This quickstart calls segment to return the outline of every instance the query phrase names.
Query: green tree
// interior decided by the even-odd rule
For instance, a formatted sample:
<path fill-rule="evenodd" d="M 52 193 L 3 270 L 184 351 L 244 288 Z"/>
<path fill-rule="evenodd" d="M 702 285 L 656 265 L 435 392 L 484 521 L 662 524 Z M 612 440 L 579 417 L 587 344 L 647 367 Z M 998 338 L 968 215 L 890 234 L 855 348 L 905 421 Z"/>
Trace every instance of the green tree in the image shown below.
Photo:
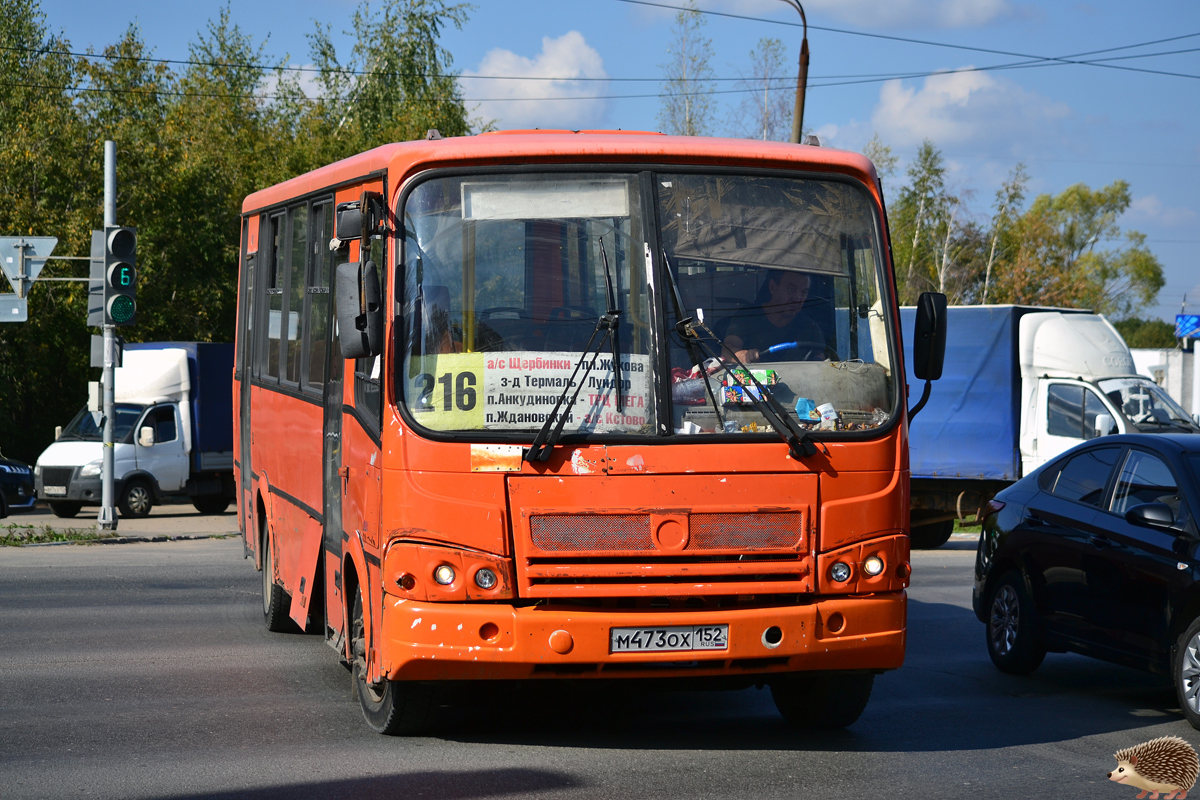
<path fill-rule="evenodd" d="M 713 88 L 713 71 L 710 64 L 713 54 L 711 40 L 702 34 L 706 20 L 697 12 L 694 0 L 687 0 L 686 8 L 677 13 L 670 43 L 667 50 L 669 61 L 661 66 L 664 73 L 664 83 L 658 119 L 663 132 L 674 135 L 697 136 L 707 135 L 710 131 L 715 110 L 711 92 Z"/>
<path fill-rule="evenodd" d="M 1006 302 L 1085 307 L 1118 319 L 1128 318 L 1152 303 L 1164 283 L 1161 265 L 1145 244 L 1145 236 L 1135 231 L 1122 232 L 1116 221 L 1131 203 L 1127 182 L 1117 181 L 1096 191 L 1083 184 L 1073 185 L 1057 195 L 1039 195 L 1016 224 L 1017 250 L 1014 258 L 997 281 L 997 301 Z M 1102 248 L 1104 243 L 1121 242 L 1116 248 Z"/>
<path fill-rule="evenodd" d="M 876 131 L 863 148 L 863 154 L 874 163 L 877 174 L 883 184 L 895 174 L 899 159 L 894 154 L 890 146 L 885 144 Z"/>
<path fill-rule="evenodd" d="M 4 235 L 57 236 L 59 255 L 86 254 L 90 240 L 91 214 L 101 202 L 92 196 L 86 172 L 89 154 L 86 129 L 74 109 L 73 88 L 82 80 L 78 62 L 69 55 L 70 43 L 50 34 L 44 14 L 33 0 L 0 0 L 0 85 L 4 86 L 0 114 L 0 232 Z M 85 292 L 81 284 L 40 281 L 28 293 L 29 322 L 0 324 L 0 445 L 9 456 L 32 462 L 52 437 L 54 424 L 65 423 L 79 407 L 87 378 L 88 334 L 84 326 Z M 72 262 L 49 261 L 41 276 L 62 277 L 73 275 Z M 0 291 L 11 291 L 2 278 Z"/>
<path fill-rule="evenodd" d="M 915 302 L 920 292 L 935 287 L 936 259 L 941 251 L 941 241 L 937 235 L 937 230 L 949 216 L 949 203 L 945 186 L 945 167 L 941 153 L 930 140 L 925 140 L 907 171 L 909 183 L 901 189 L 892 217 L 892 241 L 898 289 L 902 303 L 910 304 Z"/>
<path fill-rule="evenodd" d="M 1126 319 L 1113 322 L 1114 326 L 1125 340 L 1127 345 L 1131 348 L 1174 348 L 1177 343 L 1175 336 L 1175 327 L 1171 324 L 1162 320 L 1154 319 L 1143 319 L 1136 317 L 1131 317 Z"/>
<path fill-rule="evenodd" d="M 1020 208 L 1024 201 L 1025 193 L 1029 177 L 1023 162 L 1019 162 L 1015 167 L 1010 177 L 996 193 L 995 212 L 992 220 L 989 251 L 980 303 L 987 304 L 992 271 L 998 255 L 1003 260 L 1013 246 L 1013 229 L 1019 217 Z"/>

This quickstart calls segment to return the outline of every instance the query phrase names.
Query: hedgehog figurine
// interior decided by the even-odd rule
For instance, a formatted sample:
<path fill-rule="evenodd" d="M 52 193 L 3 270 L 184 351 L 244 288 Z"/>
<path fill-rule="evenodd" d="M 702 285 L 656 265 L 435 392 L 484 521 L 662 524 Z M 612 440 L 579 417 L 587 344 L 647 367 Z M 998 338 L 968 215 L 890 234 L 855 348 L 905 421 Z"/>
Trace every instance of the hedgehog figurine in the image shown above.
<path fill-rule="evenodd" d="M 1140 800 L 1149 794 L 1151 800 L 1157 800 L 1160 793 L 1165 793 L 1165 800 L 1183 800 L 1196 781 L 1200 766 L 1200 760 L 1192 746 L 1181 737 L 1169 736 L 1155 739 L 1139 745 L 1116 752 L 1117 769 L 1107 774 L 1110 780 L 1144 790 L 1136 796 Z"/>

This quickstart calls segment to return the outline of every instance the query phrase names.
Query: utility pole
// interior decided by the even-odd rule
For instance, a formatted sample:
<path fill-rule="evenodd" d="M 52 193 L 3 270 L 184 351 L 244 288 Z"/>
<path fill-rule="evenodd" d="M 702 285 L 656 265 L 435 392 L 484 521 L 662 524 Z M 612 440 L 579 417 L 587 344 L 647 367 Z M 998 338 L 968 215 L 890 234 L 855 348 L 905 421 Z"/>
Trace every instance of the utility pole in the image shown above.
<path fill-rule="evenodd" d="M 799 59 L 799 69 L 796 88 L 796 92 L 791 139 L 791 143 L 796 144 L 801 143 L 807 79 L 807 74 L 809 63 L 809 51 L 807 39 L 807 25 L 806 16 L 801 3 L 797 0 L 781 0 L 796 9 L 801 16 L 803 25 L 803 35 Z"/>
<path fill-rule="evenodd" d="M 117 530 L 117 517 L 114 505 L 114 420 L 115 389 L 114 385 L 116 353 L 115 348 L 115 325 L 103 324 L 103 407 L 104 423 L 102 435 L 102 503 L 97 520 L 98 529 L 105 531 Z M 116 150 L 114 141 L 108 140 L 104 142 L 104 224 L 106 228 L 116 225 Z"/>

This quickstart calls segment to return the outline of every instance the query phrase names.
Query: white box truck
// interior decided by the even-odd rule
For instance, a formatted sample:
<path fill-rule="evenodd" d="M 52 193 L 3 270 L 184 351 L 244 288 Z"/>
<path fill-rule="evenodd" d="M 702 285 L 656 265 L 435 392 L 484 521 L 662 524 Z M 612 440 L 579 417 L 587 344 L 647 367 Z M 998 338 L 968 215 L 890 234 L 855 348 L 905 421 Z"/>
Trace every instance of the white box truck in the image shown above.
<path fill-rule="evenodd" d="M 154 505 L 170 499 L 189 499 L 201 513 L 222 513 L 233 500 L 232 387 L 233 348 L 231 344 L 185 342 L 127 344 L 122 367 L 115 369 L 114 491 L 116 505 L 123 517 L 145 517 Z M 36 494 L 60 517 L 73 517 L 84 506 L 99 506 L 102 501 L 101 481 L 102 445 L 98 414 L 83 408 L 36 461 L 34 476 Z"/>

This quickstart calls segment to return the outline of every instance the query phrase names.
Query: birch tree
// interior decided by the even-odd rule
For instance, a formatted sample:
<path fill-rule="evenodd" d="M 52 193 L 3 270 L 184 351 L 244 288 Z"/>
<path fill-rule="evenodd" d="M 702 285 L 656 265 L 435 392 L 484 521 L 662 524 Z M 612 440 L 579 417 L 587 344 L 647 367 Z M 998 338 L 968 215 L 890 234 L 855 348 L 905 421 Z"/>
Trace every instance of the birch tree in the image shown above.
<path fill-rule="evenodd" d="M 710 132 L 715 110 L 712 95 L 714 74 L 710 64 L 713 53 L 711 40 L 702 34 L 706 20 L 697 12 L 694 0 L 688 0 L 687 8 L 677 13 L 667 54 L 669 60 L 662 66 L 664 77 L 658 120 L 663 132 L 674 135 L 701 136 Z"/>
<path fill-rule="evenodd" d="M 732 126 L 736 135 L 766 141 L 786 141 L 790 138 L 795 94 L 795 75 L 787 73 L 787 50 L 781 40 L 773 38 L 762 38 L 750 55 L 750 74 L 736 83 L 746 94 L 735 110 Z"/>

